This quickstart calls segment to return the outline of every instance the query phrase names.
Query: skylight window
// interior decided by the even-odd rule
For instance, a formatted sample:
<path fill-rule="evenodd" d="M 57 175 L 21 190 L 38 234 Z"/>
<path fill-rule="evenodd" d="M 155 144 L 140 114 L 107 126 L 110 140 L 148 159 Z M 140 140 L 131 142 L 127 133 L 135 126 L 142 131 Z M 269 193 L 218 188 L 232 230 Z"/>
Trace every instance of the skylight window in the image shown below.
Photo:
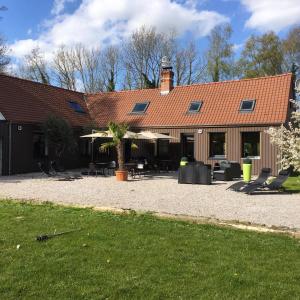
<path fill-rule="evenodd" d="M 190 104 L 188 111 L 188 113 L 198 113 L 200 110 L 202 105 L 202 101 L 192 101 Z"/>
<path fill-rule="evenodd" d="M 255 100 L 242 100 L 240 106 L 240 111 L 245 112 L 250 112 L 254 110 L 255 104 Z"/>
<path fill-rule="evenodd" d="M 134 107 L 133 108 L 131 113 L 137 114 L 141 114 L 145 113 L 149 105 L 149 102 L 143 102 L 139 103 L 135 103 Z"/>
<path fill-rule="evenodd" d="M 69 101 L 69 106 L 76 112 L 81 113 L 85 113 L 85 111 L 82 107 L 81 105 L 74 101 Z"/>

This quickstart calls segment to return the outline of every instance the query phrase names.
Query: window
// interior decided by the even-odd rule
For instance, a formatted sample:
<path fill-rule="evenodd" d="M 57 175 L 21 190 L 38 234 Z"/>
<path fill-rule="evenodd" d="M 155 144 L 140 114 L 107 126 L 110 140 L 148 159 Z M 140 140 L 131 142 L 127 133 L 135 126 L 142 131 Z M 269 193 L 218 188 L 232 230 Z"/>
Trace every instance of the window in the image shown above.
<path fill-rule="evenodd" d="M 140 114 L 141 114 L 145 113 L 149 105 L 149 102 L 143 102 L 141 103 L 137 103 L 133 106 L 135 107 L 133 108 L 131 113 Z"/>
<path fill-rule="evenodd" d="M 260 155 L 260 132 L 243 132 L 241 133 L 242 147 L 242 157 L 259 157 Z"/>
<path fill-rule="evenodd" d="M 202 106 L 202 102 L 200 101 L 192 101 L 190 104 L 188 111 L 188 113 L 198 113 L 200 110 Z"/>
<path fill-rule="evenodd" d="M 240 106 L 240 111 L 246 112 L 250 112 L 254 110 L 255 104 L 255 100 L 242 100 Z"/>
<path fill-rule="evenodd" d="M 69 101 L 69 106 L 76 112 L 81 113 L 85 113 L 85 111 L 82 107 L 81 105 L 76 102 L 72 101 Z"/>
<path fill-rule="evenodd" d="M 209 153 L 210 157 L 218 159 L 218 158 L 221 159 L 225 158 L 225 132 L 219 133 L 214 132 L 209 134 L 210 145 L 210 149 Z"/>
<path fill-rule="evenodd" d="M 40 159 L 44 157 L 45 155 L 45 138 L 43 134 L 41 133 L 33 133 L 33 158 L 36 159 Z"/>
<path fill-rule="evenodd" d="M 159 158 L 168 158 L 169 156 L 169 140 L 167 139 L 158 139 L 157 144 L 157 153 Z M 168 133 L 163 133 L 166 135 L 168 135 Z"/>

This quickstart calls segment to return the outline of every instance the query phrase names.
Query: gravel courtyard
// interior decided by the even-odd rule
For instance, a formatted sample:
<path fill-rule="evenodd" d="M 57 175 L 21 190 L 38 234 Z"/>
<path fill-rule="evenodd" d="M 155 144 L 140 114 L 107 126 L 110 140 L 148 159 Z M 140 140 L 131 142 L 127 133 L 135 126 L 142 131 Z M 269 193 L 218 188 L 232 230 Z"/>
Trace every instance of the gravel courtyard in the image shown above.
<path fill-rule="evenodd" d="M 51 201 L 56 203 L 118 208 L 186 215 L 217 218 L 221 220 L 247 221 L 258 224 L 264 224 L 268 226 L 282 226 L 300 229 L 300 194 L 280 194 L 254 195 L 250 196 L 225 190 L 232 183 L 216 182 L 212 186 L 198 185 L 181 185 L 177 183 L 176 174 L 169 173 L 164 175 L 139 179 L 126 182 L 116 182 L 115 177 L 86 177 L 72 181 L 60 181 L 56 178 L 48 178 L 40 174 L 34 174 L 20 175 L 0 178 L 0 198 L 28 199 L 33 200 Z"/>

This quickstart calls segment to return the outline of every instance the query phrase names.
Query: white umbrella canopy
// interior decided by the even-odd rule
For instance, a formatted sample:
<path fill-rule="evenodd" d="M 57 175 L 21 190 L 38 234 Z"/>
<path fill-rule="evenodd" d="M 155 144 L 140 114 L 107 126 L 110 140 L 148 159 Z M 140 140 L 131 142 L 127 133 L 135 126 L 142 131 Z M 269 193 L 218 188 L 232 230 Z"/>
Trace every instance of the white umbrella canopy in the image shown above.
<path fill-rule="evenodd" d="M 108 131 L 98 132 L 97 132 L 81 136 L 81 138 L 94 138 L 92 139 L 101 138 L 112 138 L 112 134 L 107 130 Z M 124 137 L 126 139 L 152 139 L 152 137 L 145 136 L 140 133 L 136 133 L 131 131 L 127 131 Z"/>
<path fill-rule="evenodd" d="M 159 133 L 148 131 L 143 131 L 138 134 L 140 135 L 147 138 L 148 139 L 152 139 L 156 140 L 161 139 L 179 139 L 177 138 L 172 136 Z"/>
<path fill-rule="evenodd" d="M 79 137 L 83 138 L 96 138 L 107 137 L 107 135 L 102 132 L 96 132 L 94 133 L 89 134 L 81 136 Z"/>

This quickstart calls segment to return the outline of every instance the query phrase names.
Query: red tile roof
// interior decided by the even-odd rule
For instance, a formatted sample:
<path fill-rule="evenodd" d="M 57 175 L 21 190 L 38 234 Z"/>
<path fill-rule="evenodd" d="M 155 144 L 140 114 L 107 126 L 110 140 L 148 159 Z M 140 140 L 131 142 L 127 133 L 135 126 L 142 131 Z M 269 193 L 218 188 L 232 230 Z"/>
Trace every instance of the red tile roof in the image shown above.
<path fill-rule="evenodd" d="M 60 116 L 68 121 L 72 126 L 84 126 L 91 122 L 91 121 L 84 98 L 84 94 L 64 89 L 13 77 L 5 75 L 0 75 L 0 111 L 8 121 L 16 122 L 35 123 L 40 123 L 47 119 L 50 113 Z M 87 113 L 85 114 L 75 112 L 69 105 L 69 101 L 74 101 L 81 105 L 82 107 Z"/>
<path fill-rule="evenodd" d="M 289 103 L 289 98 L 291 93 L 292 79 L 292 73 L 282 75 L 250 79 L 227 81 L 223 82 L 198 84 L 187 86 L 180 86 L 176 87 L 167 95 L 160 95 L 160 89 L 150 89 L 103 93 L 87 95 L 87 101 L 91 116 L 100 126 L 105 126 L 109 121 L 124 122 L 137 127 L 174 126 L 209 125 L 207 126 L 266 124 L 279 124 L 283 123 L 287 120 Z M 240 104 L 243 99 L 255 99 L 256 103 L 254 111 L 249 113 L 243 113 L 239 112 Z M 150 100 L 150 105 L 144 115 L 134 115 L 130 113 L 136 102 L 144 102 Z M 203 101 L 200 113 L 192 114 L 187 113 L 190 102 L 196 100 Z"/>

